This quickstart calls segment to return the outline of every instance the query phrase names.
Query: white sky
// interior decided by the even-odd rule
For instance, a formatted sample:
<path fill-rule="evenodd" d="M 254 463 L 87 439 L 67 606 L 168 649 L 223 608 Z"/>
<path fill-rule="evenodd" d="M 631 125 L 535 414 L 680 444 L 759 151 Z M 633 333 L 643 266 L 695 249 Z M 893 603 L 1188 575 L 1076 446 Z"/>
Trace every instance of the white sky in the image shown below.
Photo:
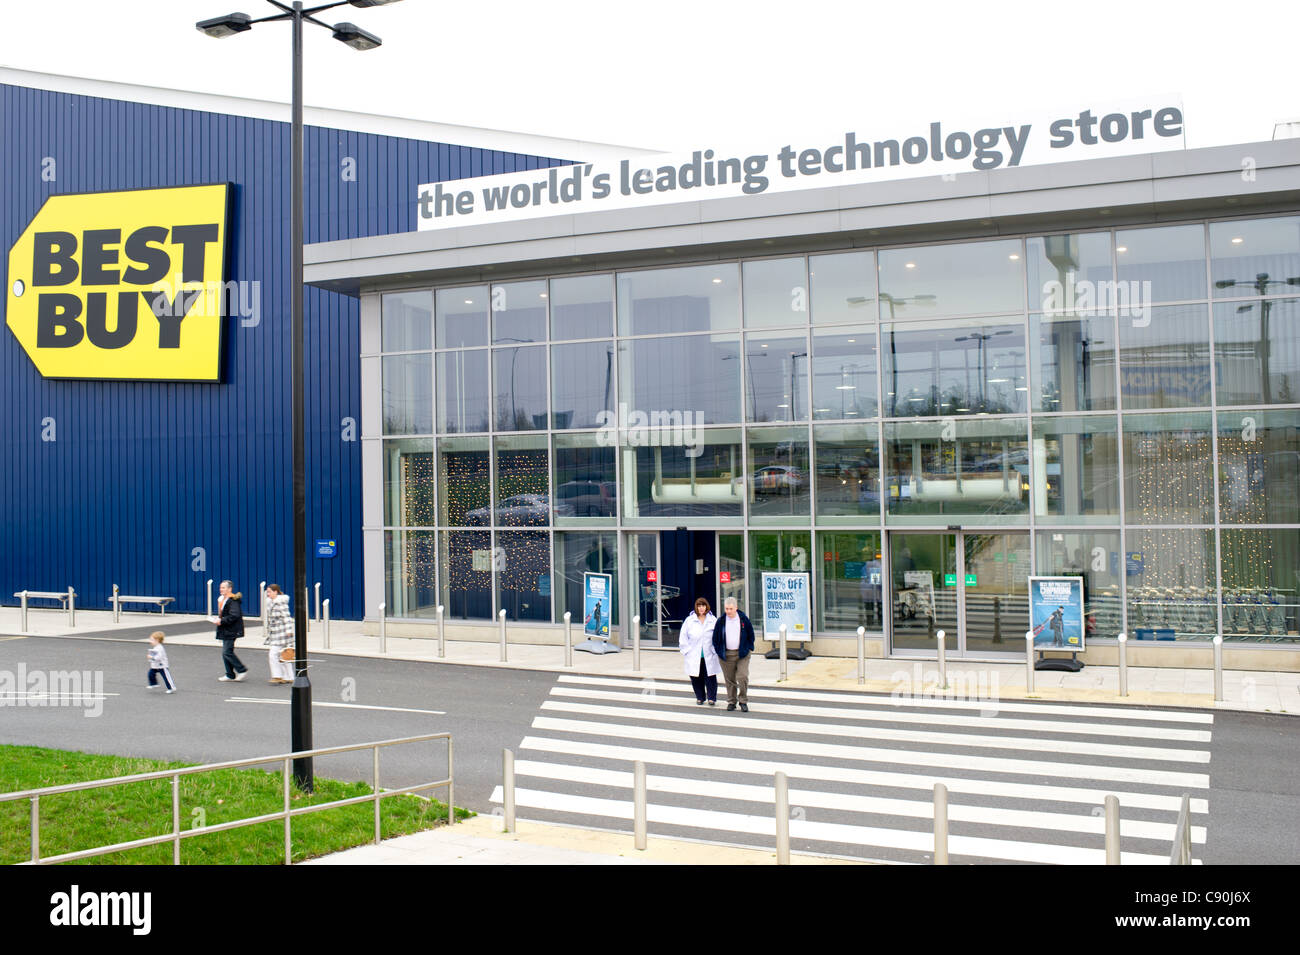
<path fill-rule="evenodd" d="M 346 6 L 321 14 L 328 22 L 351 21 L 384 38 L 381 49 L 359 54 L 309 26 L 305 46 L 305 100 L 310 105 L 671 150 L 853 129 L 894 134 L 933 119 L 992 124 L 1075 113 L 1083 106 L 1171 92 L 1183 95 L 1188 147 L 1268 140 L 1275 121 L 1300 116 L 1294 45 L 1300 10 L 1295 0 L 1156 2 L 1152 0 L 1090 0 L 1086 3 L 869 2 L 676 0 L 543 3 L 535 0 L 407 0 L 369 10 Z M 289 100 L 289 28 L 268 23 L 240 36 L 215 41 L 194 30 L 194 22 L 238 10 L 259 17 L 275 12 L 265 0 L 44 0 L 6 4 L 0 65 L 91 78 L 285 101 Z"/>

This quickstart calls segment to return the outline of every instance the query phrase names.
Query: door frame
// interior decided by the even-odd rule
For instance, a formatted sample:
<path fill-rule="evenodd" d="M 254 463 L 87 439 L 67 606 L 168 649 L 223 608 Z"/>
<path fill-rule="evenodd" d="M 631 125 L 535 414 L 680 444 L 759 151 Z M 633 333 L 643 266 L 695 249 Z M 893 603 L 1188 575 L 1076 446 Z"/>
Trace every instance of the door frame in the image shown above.
<path fill-rule="evenodd" d="M 653 637 L 644 637 L 643 649 L 677 650 L 676 646 L 667 646 L 664 642 L 662 575 L 663 549 L 662 533 L 683 530 L 709 532 L 715 537 L 710 556 L 714 590 L 720 605 L 722 600 L 720 535 L 726 533 L 736 533 L 741 535 L 745 545 L 745 566 L 748 567 L 748 533 L 732 525 L 715 526 L 620 528 L 618 532 L 618 553 L 620 581 L 622 592 L 620 646 L 630 647 L 632 643 L 631 627 L 633 617 L 640 615 L 641 597 L 640 565 L 637 538 L 641 534 L 654 535 L 656 580 L 654 584 L 654 605 L 656 609 L 656 623 Z M 713 608 L 716 615 L 721 613 L 720 607 Z"/>

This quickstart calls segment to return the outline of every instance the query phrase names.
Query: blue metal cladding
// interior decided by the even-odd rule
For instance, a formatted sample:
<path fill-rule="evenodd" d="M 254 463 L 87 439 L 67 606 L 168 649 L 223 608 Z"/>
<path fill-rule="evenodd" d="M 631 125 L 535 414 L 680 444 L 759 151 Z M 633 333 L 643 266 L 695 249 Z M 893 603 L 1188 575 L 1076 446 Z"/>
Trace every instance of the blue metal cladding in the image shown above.
<path fill-rule="evenodd" d="M 5 405 L 0 425 L 0 598 L 12 605 L 15 590 L 78 590 L 80 606 L 103 608 L 115 583 L 126 593 L 175 596 L 181 611 L 203 612 L 207 580 L 229 578 L 245 595 L 245 612 L 256 614 L 258 581 L 292 585 L 291 441 L 289 371 L 289 127 L 288 123 L 0 85 L 0 216 L 5 254 L 49 195 L 220 182 L 233 183 L 228 280 L 260 283 L 260 322 L 245 325 L 237 314 L 226 318 L 222 384 L 45 380 L 7 329 L 0 333 Z M 358 618 L 363 612 L 358 301 L 309 287 L 305 299 L 308 586 L 319 580 L 335 617 Z M 307 243 L 409 231 L 415 228 L 415 186 L 427 182 L 560 165 L 562 160 L 309 126 L 305 135 L 305 235 Z M 318 537 L 338 541 L 337 557 L 317 559 L 312 544 Z M 345 441 L 345 418 L 356 422 L 356 441 Z M 204 569 L 196 569 L 196 548 L 203 548 Z"/>

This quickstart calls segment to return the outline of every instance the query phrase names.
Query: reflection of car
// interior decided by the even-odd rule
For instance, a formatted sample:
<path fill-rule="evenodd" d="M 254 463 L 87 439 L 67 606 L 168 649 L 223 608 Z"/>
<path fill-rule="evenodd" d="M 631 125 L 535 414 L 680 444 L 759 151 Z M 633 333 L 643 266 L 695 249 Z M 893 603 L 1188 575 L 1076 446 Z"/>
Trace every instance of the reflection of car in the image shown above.
<path fill-rule="evenodd" d="M 550 504 L 548 496 L 539 494 L 522 494 L 505 498 L 495 512 L 497 525 L 535 525 L 549 523 Z M 490 510 L 485 507 L 466 512 L 466 524 L 473 526 L 485 525 L 489 523 Z"/>
<path fill-rule="evenodd" d="M 556 488 L 556 500 L 555 511 L 557 516 L 574 517 L 602 517 L 614 515 L 616 506 L 616 483 L 607 481 L 585 480 L 568 481 Z"/>
<path fill-rule="evenodd" d="M 797 468 L 781 465 L 774 465 L 758 469 L 752 476 L 752 482 L 755 493 L 797 493 L 807 489 L 809 482 L 806 473 Z"/>

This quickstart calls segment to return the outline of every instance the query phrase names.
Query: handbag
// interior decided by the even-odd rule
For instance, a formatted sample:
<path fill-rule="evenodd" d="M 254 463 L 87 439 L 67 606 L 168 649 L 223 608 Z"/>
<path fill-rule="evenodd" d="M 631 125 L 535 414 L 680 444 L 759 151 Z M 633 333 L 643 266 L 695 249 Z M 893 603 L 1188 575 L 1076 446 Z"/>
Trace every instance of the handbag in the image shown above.
<path fill-rule="evenodd" d="M 292 662 L 295 658 L 294 647 L 286 647 L 280 652 L 279 656 L 280 662 Z"/>

